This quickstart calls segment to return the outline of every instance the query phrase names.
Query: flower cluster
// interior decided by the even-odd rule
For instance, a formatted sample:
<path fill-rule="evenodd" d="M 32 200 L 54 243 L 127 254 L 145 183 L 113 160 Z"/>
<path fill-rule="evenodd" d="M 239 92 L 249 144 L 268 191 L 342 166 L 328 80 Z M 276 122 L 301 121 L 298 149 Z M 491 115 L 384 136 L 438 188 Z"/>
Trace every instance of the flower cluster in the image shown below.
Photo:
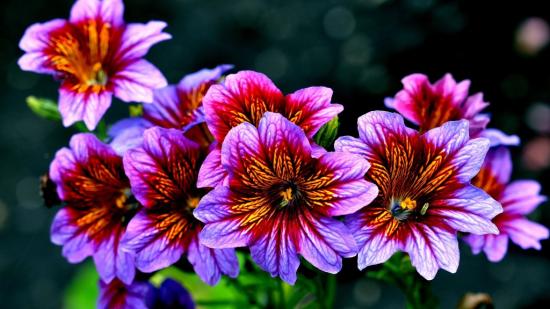
<path fill-rule="evenodd" d="M 504 257 L 509 239 L 523 248 L 540 248 L 540 240 L 548 238 L 548 229 L 524 218 L 546 198 L 539 194 L 540 186 L 534 181 L 510 181 L 511 161 L 507 146 L 519 143 L 518 138 L 486 127 L 491 117 L 479 112 L 487 106 L 480 93 L 468 97 L 469 80 L 457 84 L 449 74 L 432 86 L 425 75 L 415 74 L 403 79 L 404 89 L 385 103 L 399 113 L 372 111 L 358 118 L 358 137 L 343 136 L 334 141 L 334 152 L 324 148 L 320 130 L 341 113 L 344 106 L 332 103 L 332 89 L 313 86 L 284 95 L 266 75 L 248 70 L 224 76 L 233 66 L 224 65 L 187 75 L 176 85 L 168 85 L 160 72 L 142 57 L 153 44 L 171 37 L 162 31 L 165 23 L 124 24 L 122 0 L 77 0 L 68 21 L 59 19 L 29 27 L 19 45 L 25 52 L 19 62 L 22 69 L 54 75 L 62 80 L 59 92 L 59 111 L 66 127 L 82 119 L 89 129 L 94 129 L 110 105 L 113 94 L 123 101 L 143 103 L 141 116 L 126 118 L 111 126 L 105 141 L 88 132 L 73 135 L 68 148 L 59 149 L 48 171 L 62 204 L 51 227 L 51 242 L 63 247 L 63 255 L 73 264 L 92 256 L 100 277 L 101 296 L 98 305 L 102 308 L 160 308 L 164 306 L 194 307 L 189 295 L 179 284 L 169 279 L 157 288 L 146 281 L 146 275 L 186 260 L 205 283 L 215 286 L 223 274 L 234 279 L 240 272 L 235 248 L 246 247 L 252 260 L 264 271 L 294 285 L 301 257 L 319 271 L 334 274 L 341 270 L 343 259 L 358 256 L 358 269 L 385 262 L 398 251 L 406 252 L 419 275 L 432 280 L 440 268 L 454 273 L 459 265 L 458 237 L 460 232 L 476 254 L 483 250 L 492 262 Z M 417 125 L 418 129 L 406 127 L 403 117 Z"/>

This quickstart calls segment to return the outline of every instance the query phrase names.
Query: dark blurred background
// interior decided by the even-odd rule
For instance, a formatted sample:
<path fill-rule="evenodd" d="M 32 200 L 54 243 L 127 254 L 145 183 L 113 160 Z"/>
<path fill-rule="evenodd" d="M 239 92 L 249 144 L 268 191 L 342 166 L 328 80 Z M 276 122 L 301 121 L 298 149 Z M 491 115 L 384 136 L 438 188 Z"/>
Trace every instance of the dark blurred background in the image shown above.
<path fill-rule="evenodd" d="M 550 50 L 548 46 L 550 14 L 545 1 L 500 1 L 376 0 L 325 1 L 317 0 L 277 1 L 237 0 L 126 0 L 125 20 L 144 22 L 154 19 L 165 20 L 174 39 L 156 45 L 147 57 L 160 68 L 171 83 L 177 82 L 184 74 L 222 63 L 232 63 L 239 69 L 254 69 L 268 74 L 285 93 L 311 85 L 323 85 L 335 89 L 334 101 L 344 104 L 346 108 L 342 115 L 342 134 L 356 134 L 356 118 L 368 111 L 383 108 L 383 97 L 393 95 L 401 88 L 400 79 L 411 72 L 427 73 L 433 81 L 450 71 L 458 80 L 471 79 L 473 92 L 483 91 L 493 117 L 490 126 L 521 136 L 522 146 L 513 149 L 515 165 L 514 178 L 536 178 L 542 183 L 544 194 L 549 195 L 550 133 Z M 0 46 L 0 193 L 0 308 L 62 308 L 64 290 L 78 267 L 63 260 L 59 248 L 49 242 L 49 225 L 56 210 L 44 208 L 38 192 L 39 176 L 46 171 L 55 151 L 66 144 L 72 132 L 55 123 L 38 118 L 26 107 L 25 98 L 30 95 L 57 98 L 57 84 L 51 77 L 19 71 L 16 61 L 22 53 L 18 48 L 18 42 L 27 26 L 59 17 L 68 18 L 72 0 L 2 0 L 1 5 Z M 434 282 L 435 292 L 441 297 L 443 309 L 454 307 L 461 295 L 469 291 L 489 292 L 494 298 L 497 308 L 550 308 L 550 244 L 545 240 L 542 251 L 522 251 L 513 245 L 503 263 L 490 264 L 484 256 L 475 256 L 463 245 L 460 268 L 454 276 L 441 270 Z M 403 296 L 396 290 L 367 279 L 343 279 L 337 299 L 338 308 L 403 308 Z M 550 222 L 550 206 L 546 202 L 532 217 L 548 226 Z M 115 102 L 106 119 L 112 121 L 127 111 L 123 103 Z"/>

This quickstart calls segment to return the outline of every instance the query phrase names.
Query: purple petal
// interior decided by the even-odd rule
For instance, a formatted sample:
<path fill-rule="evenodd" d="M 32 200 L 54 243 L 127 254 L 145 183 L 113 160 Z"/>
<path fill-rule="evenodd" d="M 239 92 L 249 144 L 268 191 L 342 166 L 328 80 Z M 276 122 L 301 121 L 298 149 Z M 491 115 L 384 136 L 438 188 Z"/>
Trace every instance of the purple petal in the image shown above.
<path fill-rule="evenodd" d="M 197 187 L 201 188 L 205 188 L 209 187 L 213 188 L 223 183 L 223 181 L 227 176 L 227 171 L 223 168 L 221 160 L 221 148 L 216 147 L 208 154 L 206 158 L 202 164 L 198 174 Z"/>
<path fill-rule="evenodd" d="M 89 130 L 94 130 L 97 125 L 111 104 L 112 97 L 111 93 L 104 91 L 98 93 L 94 92 L 84 92 L 86 93 L 75 92 L 63 86 L 59 89 L 59 111 L 63 119 L 63 125 L 67 127 L 78 121 L 83 120 Z"/>
<path fill-rule="evenodd" d="M 481 189 L 469 185 L 461 189 L 457 190 L 453 197 L 442 200 L 436 200 L 430 204 L 426 214 L 429 218 L 430 222 L 437 225 L 443 222 L 456 230 L 480 235 L 487 234 L 499 234 L 498 228 L 490 220 L 502 212 L 502 206 Z"/>
<path fill-rule="evenodd" d="M 501 145 L 506 146 L 518 146 L 520 143 L 520 138 L 516 135 L 505 135 L 502 131 L 495 129 L 485 129 L 480 133 L 480 137 L 484 137 L 489 139 L 492 147 Z"/>
<path fill-rule="evenodd" d="M 404 123 L 403 117 L 396 113 L 385 112 L 381 111 L 373 111 L 361 116 L 358 120 L 358 127 L 360 139 L 366 144 L 372 147 L 378 145 L 386 145 L 386 135 L 390 134 L 404 137 L 418 134 L 414 130 L 407 128 Z"/>
<path fill-rule="evenodd" d="M 257 130 L 263 147 L 266 149 L 270 156 L 276 157 L 275 151 L 283 153 L 282 156 L 288 156 L 287 150 L 288 152 L 291 148 L 294 156 L 303 156 L 307 158 L 312 158 L 312 152 L 311 145 L 303 130 L 298 126 L 290 121 L 279 113 L 265 112 L 259 123 Z M 288 163 L 284 167 L 292 168 Z M 290 171 L 284 174 L 289 174 L 292 172 Z"/>
<path fill-rule="evenodd" d="M 77 0 L 71 9 L 70 18 L 71 23 L 77 24 L 84 21 L 100 18 L 103 22 L 107 22 L 114 26 L 121 26 L 124 22 L 123 18 L 124 6 L 122 0 Z"/>
<path fill-rule="evenodd" d="M 114 85 L 114 95 L 125 102 L 136 102 L 149 103 L 153 102 L 153 90 L 167 86 L 167 81 L 159 70 L 152 64 L 145 60 L 137 60 L 129 64 L 120 71 L 115 74 L 112 78 L 112 82 Z"/>
<path fill-rule="evenodd" d="M 188 259 L 198 276 L 205 282 L 210 285 L 214 285 L 218 283 L 222 273 L 226 274 L 233 278 L 237 277 L 239 270 L 239 264 L 234 249 L 212 249 L 200 244 L 199 243 L 197 238 L 190 243 L 188 254 Z"/>
<path fill-rule="evenodd" d="M 497 235 L 485 235 L 485 242 L 483 248 L 483 250 L 487 257 L 489 261 L 493 262 L 497 262 L 501 261 L 504 257 L 507 251 L 508 245 L 508 236 L 505 234 L 501 234 Z"/>
<path fill-rule="evenodd" d="M 412 265 L 416 268 L 419 274 L 428 280 L 432 280 L 435 276 L 439 268 L 444 269 L 455 274 L 459 264 L 459 250 L 456 235 L 435 227 L 421 224 L 410 225 L 410 238 L 406 240 L 405 247 L 405 251 L 409 253 Z"/>
<path fill-rule="evenodd" d="M 483 164 L 482 169 L 488 169 L 492 176 L 496 177 L 496 178 L 500 184 L 507 184 L 510 179 L 512 171 L 512 162 L 510 152 L 507 147 L 494 147 L 489 150 L 486 156 Z"/>
<path fill-rule="evenodd" d="M 506 213 L 526 215 L 530 213 L 543 202 L 547 200 L 546 196 L 539 195 L 541 187 L 538 182 L 530 180 L 517 180 L 508 184 L 503 193 L 500 201 L 505 209 Z"/>
<path fill-rule="evenodd" d="M 382 232 L 376 232 L 376 229 L 372 229 L 365 225 L 357 229 L 352 229 L 352 232 L 359 244 L 358 261 L 358 267 L 361 271 L 368 266 L 380 264 L 386 262 L 393 254 L 399 250 L 399 245 L 396 240 L 386 235 Z M 346 218 L 346 225 L 351 226 L 356 225 L 353 219 Z M 360 223 L 362 221 L 356 221 Z M 353 218 L 352 214 L 351 218 Z"/>
<path fill-rule="evenodd" d="M 229 131 L 222 145 L 221 154 L 221 160 L 222 164 L 226 170 L 237 173 L 243 170 L 243 158 L 262 158 L 259 133 L 255 126 L 249 123 L 243 123 Z"/>
<path fill-rule="evenodd" d="M 150 122 L 140 117 L 133 117 L 120 120 L 111 126 L 108 132 L 108 134 L 111 138 L 110 146 L 122 157 L 129 149 L 137 148 L 142 144 L 144 131 L 152 126 Z"/>
<path fill-rule="evenodd" d="M 482 138 L 477 138 L 468 141 L 464 146 L 457 151 L 451 163 L 458 171 L 456 172 L 455 177 L 462 182 L 467 182 L 477 175 L 484 161 L 485 155 L 489 149 L 489 140 Z"/>
<path fill-rule="evenodd" d="M 230 191 L 227 187 L 219 186 L 202 198 L 198 206 L 193 213 L 197 219 L 206 224 L 199 235 L 200 243 L 212 248 L 230 248 L 246 246 L 248 243 L 250 235 L 246 231 L 242 230 L 238 221 L 231 218 L 232 214 L 230 207 L 231 203 L 230 197 Z"/>
<path fill-rule="evenodd" d="M 287 226 L 282 222 L 276 219 L 275 224 L 280 224 L 280 226 L 270 226 L 270 232 L 263 235 L 252 244 L 250 246 L 250 250 L 252 258 L 262 269 L 270 273 L 272 277 L 278 276 L 284 281 L 292 285 L 294 284 L 297 278 L 296 272 L 300 263 L 295 246 L 288 233 Z"/>
<path fill-rule="evenodd" d="M 133 280 L 135 275 L 134 258 L 132 254 L 121 250 L 119 243 L 119 239 L 122 235 L 123 231 L 115 232 L 107 239 L 102 241 L 93 256 L 96 267 L 97 270 L 101 279 L 106 282 L 110 282 L 116 277 L 126 284 L 130 284 Z"/>
<path fill-rule="evenodd" d="M 523 249 L 533 248 L 539 250 L 541 249 L 540 241 L 549 237 L 549 232 L 547 228 L 537 223 L 528 220 L 524 218 L 516 218 L 516 219 L 508 221 L 504 223 L 502 228 L 504 232 L 508 235 L 513 242 L 518 245 Z"/>
<path fill-rule="evenodd" d="M 63 256 L 65 256 L 70 263 L 79 263 L 87 257 L 92 255 L 95 247 L 86 233 L 82 233 L 79 229 L 79 227 L 74 224 L 73 218 L 70 213 L 70 209 L 65 207 L 59 210 L 54 219 L 51 228 L 51 239 L 52 243 L 63 246 Z"/>
<path fill-rule="evenodd" d="M 458 121 L 450 121 L 445 123 L 439 127 L 430 130 L 421 136 L 428 144 L 433 145 L 437 149 L 443 150 L 446 154 L 451 154 L 464 147 L 469 140 L 469 130 L 468 121 L 464 120 Z M 483 160 L 484 153 L 482 157 Z"/>
<path fill-rule="evenodd" d="M 59 29 L 63 27 L 67 24 L 67 21 L 63 19 L 56 19 L 43 23 L 38 23 L 34 24 L 27 28 L 19 44 L 19 48 L 26 52 L 38 52 L 42 51 L 49 46 L 50 40 L 50 33 L 55 30 Z"/>
<path fill-rule="evenodd" d="M 223 64 L 218 66 L 213 69 L 203 69 L 197 72 L 187 75 L 178 83 L 177 88 L 184 92 L 188 92 L 192 91 L 198 87 L 205 83 L 218 81 L 224 73 L 232 69 L 235 66 L 227 64 Z"/>
<path fill-rule="evenodd" d="M 122 44 L 118 51 L 117 56 L 118 59 L 127 61 L 141 58 L 146 55 L 150 48 L 154 45 L 165 40 L 171 39 L 171 35 L 161 31 L 168 25 L 164 22 L 158 21 L 151 21 L 146 24 L 136 23 L 128 24 L 122 36 L 121 40 Z M 166 86 L 165 82 L 164 86 L 159 86 L 162 87 Z"/>
<path fill-rule="evenodd" d="M 100 288 L 100 293 L 97 306 L 98 309 L 147 309 L 146 300 L 148 293 L 150 293 L 153 288 L 148 282 L 137 282 L 127 285 L 117 280 L 113 280 L 108 284 L 100 280 L 99 284 Z"/>
<path fill-rule="evenodd" d="M 340 271 L 342 266 L 342 257 L 354 257 L 357 253 L 357 245 L 353 237 L 344 224 L 341 222 L 331 218 L 308 216 L 308 218 L 301 220 L 301 226 L 302 230 L 299 248 L 298 252 L 309 262 L 316 267 L 325 272 L 334 274 Z"/>

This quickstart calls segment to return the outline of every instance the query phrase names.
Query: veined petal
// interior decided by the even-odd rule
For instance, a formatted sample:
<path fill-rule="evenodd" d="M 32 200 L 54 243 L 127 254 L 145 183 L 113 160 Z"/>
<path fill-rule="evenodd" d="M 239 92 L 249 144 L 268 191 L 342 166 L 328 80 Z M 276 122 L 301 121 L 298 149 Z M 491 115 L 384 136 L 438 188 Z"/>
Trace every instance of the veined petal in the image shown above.
<path fill-rule="evenodd" d="M 110 106 L 112 98 L 111 93 L 105 91 L 95 92 L 77 92 L 68 88 L 70 86 L 62 86 L 59 90 L 59 111 L 63 119 L 63 124 L 66 128 L 78 121 L 83 120 L 89 130 L 94 130 L 106 111 Z"/>
<path fill-rule="evenodd" d="M 232 69 L 235 66 L 228 64 L 223 64 L 211 69 L 203 69 L 194 73 L 187 75 L 178 83 L 177 87 L 180 91 L 188 93 L 191 92 L 196 91 L 205 84 L 217 82 L 222 76 L 226 72 Z"/>
<path fill-rule="evenodd" d="M 140 203 L 146 207 L 153 207 L 157 205 L 168 205 L 179 202 L 186 203 L 191 191 L 195 188 L 196 176 L 196 171 L 200 154 L 198 145 L 184 137 L 181 131 L 174 129 L 166 129 L 158 127 L 154 127 L 145 131 L 142 147 L 129 150 L 124 156 L 124 166 L 131 183 L 132 191 Z"/>
<path fill-rule="evenodd" d="M 210 285 L 214 285 L 218 283 L 221 277 L 222 273 L 234 278 L 236 278 L 239 272 L 239 264 L 234 249 L 211 249 L 199 243 L 198 238 L 195 238 L 190 244 L 188 254 L 188 259 L 198 276 L 205 282 Z"/>
<path fill-rule="evenodd" d="M 51 239 L 52 243 L 63 246 L 63 254 L 70 263 L 78 263 L 82 261 L 87 257 L 92 255 L 94 251 L 94 246 L 91 240 L 86 233 L 80 233 L 78 225 L 74 224 L 74 216 L 70 208 L 63 208 L 58 211 L 51 226 Z"/>
<path fill-rule="evenodd" d="M 406 127 L 403 118 L 399 114 L 380 111 L 372 111 L 358 118 L 358 122 L 359 136 L 362 141 L 371 148 L 380 145 L 386 144 L 388 136 L 401 136 L 407 138 L 413 135 L 415 131 Z"/>
<path fill-rule="evenodd" d="M 322 126 L 343 111 L 343 106 L 339 104 L 331 104 L 332 95 L 333 93 L 332 89 L 325 87 L 308 87 L 295 92 L 286 96 L 286 101 L 284 115 L 288 115 L 289 120 L 301 127 L 309 138 L 312 138 Z"/>
<path fill-rule="evenodd" d="M 353 237 L 343 223 L 331 218 L 317 217 L 308 213 L 305 218 L 301 220 L 301 226 L 302 232 L 300 238 L 300 243 L 298 252 L 309 262 L 316 267 L 323 271 L 334 274 L 340 271 L 342 264 L 342 257 L 354 257 L 357 253 L 357 245 Z"/>
<path fill-rule="evenodd" d="M 485 240 L 483 250 L 487 257 L 489 261 L 493 262 L 497 262 L 501 261 L 504 257 L 507 251 L 508 243 L 508 235 L 502 233 L 498 235 L 485 235 Z"/>
<path fill-rule="evenodd" d="M 146 24 L 136 23 L 131 23 L 127 25 L 121 39 L 121 45 L 117 53 L 116 58 L 121 62 L 138 59 L 146 55 L 150 48 L 154 45 L 165 40 L 171 39 L 171 35 L 162 31 L 168 25 L 164 22 L 160 21 L 151 21 Z"/>
<path fill-rule="evenodd" d="M 210 152 L 205 159 L 200 168 L 197 181 L 197 187 L 201 188 L 205 188 L 209 187 L 213 188 L 223 183 L 223 180 L 228 176 L 227 172 L 224 168 L 221 161 L 221 149 L 218 147 L 214 147 Z"/>
<path fill-rule="evenodd" d="M 510 238 L 514 243 L 518 245 L 523 249 L 533 248 L 539 250 L 541 249 L 540 241 L 549 238 L 549 232 L 547 228 L 537 223 L 528 220 L 524 218 L 519 217 L 512 220 L 507 221 L 502 224 L 502 229 Z"/>
<path fill-rule="evenodd" d="M 404 249 L 409 254 L 412 264 L 417 270 L 419 274 L 428 280 L 432 280 L 440 267 L 454 274 L 459 266 L 459 250 L 456 235 L 437 227 L 425 225 L 409 225 L 410 232 L 409 237 L 405 242 Z"/>
<path fill-rule="evenodd" d="M 539 195 L 541 187 L 538 182 L 530 180 L 518 180 L 510 183 L 505 188 L 500 201 L 505 209 L 505 212 L 513 214 L 520 214 L 525 215 L 530 213 L 543 202 L 547 200 L 546 196 Z"/>
<path fill-rule="evenodd" d="M 463 147 L 470 140 L 468 122 L 464 120 L 458 121 L 450 121 L 445 123 L 441 126 L 430 130 L 421 136 L 423 139 L 437 149 L 443 150 L 448 154 L 452 154 Z M 485 156 L 481 155 L 482 159 Z"/>
<path fill-rule="evenodd" d="M 133 117 L 120 120 L 109 128 L 108 134 L 111 138 L 110 146 L 115 150 L 118 155 L 122 156 L 130 149 L 137 148 L 142 144 L 144 131 L 152 126 L 151 122 L 139 117 Z"/>
<path fill-rule="evenodd" d="M 463 181 L 468 181 L 478 174 L 485 158 L 485 155 L 489 149 L 489 140 L 481 138 L 477 138 L 468 141 L 464 146 L 457 151 L 451 164 L 457 169 L 456 175 L 455 177 Z"/>
<path fill-rule="evenodd" d="M 518 146 L 520 143 L 520 138 L 516 135 L 507 135 L 501 131 L 497 129 L 484 129 L 479 135 L 479 137 L 484 137 L 489 139 L 491 143 L 491 147 L 500 146 L 498 145 L 507 146 Z"/>
<path fill-rule="evenodd" d="M 77 0 L 71 10 L 70 20 L 72 24 L 92 19 L 100 18 L 102 21 L 110 23 L 114 26 L 119 26 L 124 23 L 123 17 L 124 7 L 122 0 Z"/>
<path fill-rule="evenodd" d="M 266 75 L 251 71 L 242 71 L 235 74 L 228 75 L 222 85 L 215 85 L 210 87 L 203 100 L 208 127 L 218 142 L 222 142 L 231 128 L 236 126 L 243 122 L 248 122 L 257 124 L 265 111 L 278 111 L 284 99 L 284 97 L 280 91 Z"/>
<path fill-rule="evenodd" d="M 97 247 L 93 256 L 96 268 L 102 281 L 106 282 L 110 282 L 116 277 L 126 284 L 131 284 L 135 275 L 134 258 L 131 253 L 121 250 L 120 243 L 120 239 L 124 233 L 124 229 L 118 227 L 115 231 L 111 231 L 109 237 L 101 242 Z"/>
<path fill-rule="evenodd" d="M 49 42 L 52 31 L 58 30 L 66 26 L 67 21 L 63 19 L 56 19 L 43 23 L 37 23 L 30 26 L 25 32 L 20 42 L 19 43 L 19 47 L 24 51 L 30 53 L 35 52 L 39 53 L 43 53 L 44 49 L 48 47 Z M 30 67 L 24 68 L 26 67 L 20 66 L 24 70 L 28 70 L 35 71 Z M 42 60 L 46 62 L 46 58 Z"/>

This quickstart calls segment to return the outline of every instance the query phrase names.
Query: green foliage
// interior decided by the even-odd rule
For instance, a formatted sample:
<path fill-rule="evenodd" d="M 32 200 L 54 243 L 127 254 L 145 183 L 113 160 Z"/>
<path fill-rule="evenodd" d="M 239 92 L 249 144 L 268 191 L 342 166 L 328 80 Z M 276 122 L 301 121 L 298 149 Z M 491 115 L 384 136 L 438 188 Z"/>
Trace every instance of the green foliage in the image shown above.
<path fill-rule="evenodd" d="M 396 253 L 385 263 L 383 265 L 381 269 L 374 271 L 368 271 L 366 276 L 397 286 L 405 293 L 408 309 L 423 309 L 438 308 L 438 303 L 437 298 L 432 294 L 430 282 L 426 280 L 419 275 L 411 264 L 409 256 L 403 253 Z"/>
<path fill-rule="evenodd" d="M 338 133 L 339 125 L 340 125 L 338 116 L 336 116 L 323 126 L 319 130 L 314 137 L 315 142 L 319 145 L 327 149 L 329 149 L 333 144 L 336 138 Z"/>
<path fill-rule="evenodd" d="M 82 264 L 66 290 L 63 302 L 64 302 L 63 308 L 70 309 L 92 309 L 96 308 L 97 301 L 99 294 L 99 288 L 98 283 L 99 277 L 92 262 Z"/>
<path fill-rule="evenodd" d="M 55 121 L 61 121 L 61 116 L 58 110 L 57 103 L 49 99 L 43 98 L 38 98 L 33 96 L 29 96 L 26 100 L 28 107 L 37 115 L 42 118 Z"/>

